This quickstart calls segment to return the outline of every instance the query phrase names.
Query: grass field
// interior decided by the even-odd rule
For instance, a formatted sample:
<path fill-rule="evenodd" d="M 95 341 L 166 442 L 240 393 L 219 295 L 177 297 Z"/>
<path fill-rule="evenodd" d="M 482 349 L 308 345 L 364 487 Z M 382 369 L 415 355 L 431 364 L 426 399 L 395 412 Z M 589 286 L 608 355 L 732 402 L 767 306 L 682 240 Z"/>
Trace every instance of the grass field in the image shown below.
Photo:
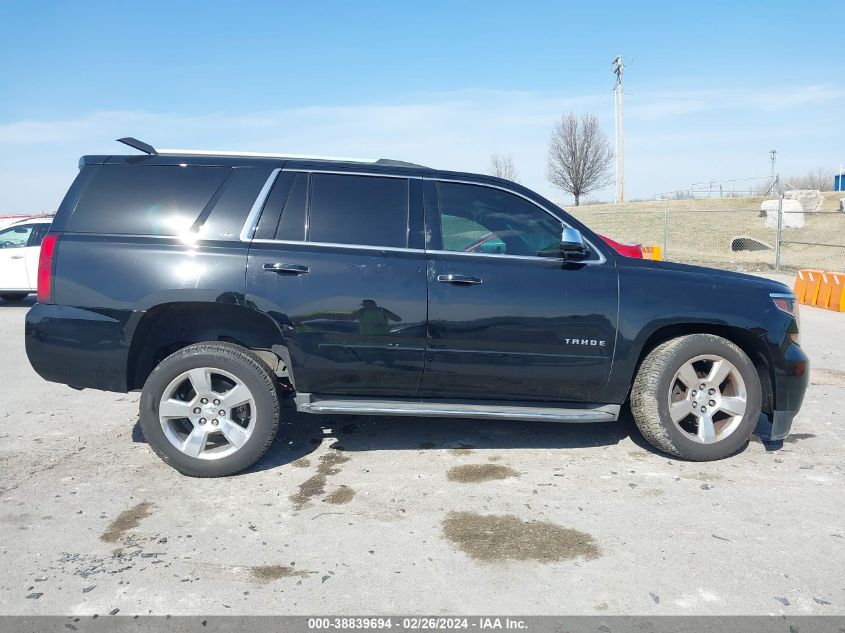
<path fill-rule="evenodd" d="M 764 218 L 758 216 L 763 197 L 746 197 L 634 202 L 619 204 L 600 204 L 566 208 L 593 230 L 616 240 L 666 245 L 666 259 L 743 270 L 768 270 L 775 266 L 775 230 L 766 226 Z M 783 229 L 781 263 L 783 269 L 814 268 L 845 271 L 845 214 L 836 213 L 841 192 L 824 192 L 823 212 L 806 214 L 803 229 Z M 772 246 L 771 250 L 748 252 L 732 252 L 731 240 L 737 237 L 752 237 Z M 812 244 L 795 244 L 791 242 L 804 242 Z"/>

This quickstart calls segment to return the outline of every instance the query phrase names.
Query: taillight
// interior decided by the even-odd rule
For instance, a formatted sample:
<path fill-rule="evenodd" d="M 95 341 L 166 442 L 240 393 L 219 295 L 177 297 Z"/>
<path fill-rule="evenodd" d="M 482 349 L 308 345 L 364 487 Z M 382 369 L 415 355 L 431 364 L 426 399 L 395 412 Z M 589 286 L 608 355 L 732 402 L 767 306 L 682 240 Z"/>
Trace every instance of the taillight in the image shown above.
<path fill-rule="evenodd" d="M 53 286 L 54 256 L 58 241 L 58 234 L 48 233 L 42 241 L 39 258 L 37 280 L 37 301 L 40 303 L 51 303 L 53 300 Z"/>

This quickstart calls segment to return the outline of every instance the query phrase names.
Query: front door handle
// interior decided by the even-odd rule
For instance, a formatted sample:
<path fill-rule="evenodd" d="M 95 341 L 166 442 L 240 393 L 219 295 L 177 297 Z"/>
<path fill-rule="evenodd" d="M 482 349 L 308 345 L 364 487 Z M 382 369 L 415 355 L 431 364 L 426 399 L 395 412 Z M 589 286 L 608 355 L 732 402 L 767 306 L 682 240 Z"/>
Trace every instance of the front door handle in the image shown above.
<path fill-rule="evenodd" d="M 275 263 L 265 263 L 263 266 L 263 271 L 272 272 L 280 274 L 299 275 L 309 273 L 310 269 L 308 266 L 296 264 L 282 263 L 277 262 Z"/>
<path fill-rule="evenodd" d="M 461 285 L 466 285 L 481 284 L 483 280 L 481 277 L 457 274 L 450 273 L 436 276 L 439 282 Z"/>
<path fill-rule="evenodd" d="M 24 257 L 21 255 L 13 255 L 9 258 L 12 259 L 21 259 Z"/>

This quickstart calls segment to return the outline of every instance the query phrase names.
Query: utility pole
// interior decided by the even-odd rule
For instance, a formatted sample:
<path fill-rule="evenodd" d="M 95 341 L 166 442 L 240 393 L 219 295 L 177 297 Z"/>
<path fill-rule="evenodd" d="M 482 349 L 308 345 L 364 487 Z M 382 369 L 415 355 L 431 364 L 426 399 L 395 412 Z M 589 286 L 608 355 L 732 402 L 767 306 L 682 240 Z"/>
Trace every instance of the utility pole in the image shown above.
<path fill-rule="evenodd" d="M 615 119 L 615 143 L 616 165 L 616 179 L 617 189 L 616 202 L 620 203 L 624 202 L 624 121 L 623 98 L 623 72 L 624 68 L 621 55 L 618 55 L 612 63 L 613 67 L 613 72 L 616 76 L 614 91 Z"/>
<path fill-rule="evenodd" d="M 775 179 L 775 167 L 777 151 L 773 149 L 769 151 L 771 163 L 770 190 L 774 187 Z"/>

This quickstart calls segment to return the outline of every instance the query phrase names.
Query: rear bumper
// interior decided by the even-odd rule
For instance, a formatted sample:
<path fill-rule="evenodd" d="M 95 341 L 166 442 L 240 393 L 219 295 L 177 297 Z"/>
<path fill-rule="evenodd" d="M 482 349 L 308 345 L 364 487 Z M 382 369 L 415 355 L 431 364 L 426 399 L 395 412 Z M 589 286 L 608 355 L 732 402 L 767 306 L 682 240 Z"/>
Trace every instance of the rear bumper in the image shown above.
<path fill-rule="evenodd" d="M 107 314 L 91 310 L 60 305 L 36 304 L 27 312 L 25 324 L 25 342 L 28 359 L 37 373 L 46 380 L 66 384 L 78 388 L 92 388 L 110 391 L 125 392 L 127 388 L 127 378 L 126 374 L 128 351 L 126 340 L 126 321 L 132 313 Z"/>
<path fill-rule="evenodd" d="M 785 438 L 791 430 L 793 419 L 800 409 L 807 387 L 809 379 L 809 359 L 800 347 L 790 343 L 786 349 L 781 359 L 775 364 L 774 387 L 774 409 L 772 417 L 772 423 L 771 440 L 780 440 Z"/>

